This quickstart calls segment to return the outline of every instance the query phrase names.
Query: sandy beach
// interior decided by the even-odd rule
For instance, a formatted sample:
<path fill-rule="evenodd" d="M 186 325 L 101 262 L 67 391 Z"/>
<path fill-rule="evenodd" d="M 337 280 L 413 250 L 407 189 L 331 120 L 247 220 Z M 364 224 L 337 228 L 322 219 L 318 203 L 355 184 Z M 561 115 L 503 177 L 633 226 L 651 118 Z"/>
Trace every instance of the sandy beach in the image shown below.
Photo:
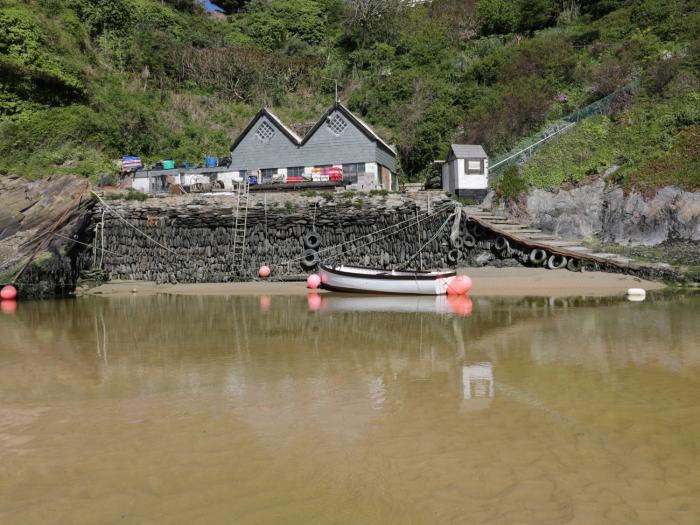
<path fill-rule="evenodd" d="M 607 296 L 624 294 L 628 288 L 639 287 L 649 290 L 661 289 L 666 286 L 662 283 L 642 280 L 637 278 L 623 275 L 597 272 L 584 273 L 528 268 L 500 268 L 486 267 L 460 269 L 459 273 L 469 275 L 473 281 L 472 296 L 535 296 L 558 297 L 583 296 Z M 131 294 L 144 295 L 162 294 L 179 295 L 303 295 L 310 291 L 303 282 L 277 282 L 259 281 L 239 283 L 159 284 L 143 281 L 115 281 L 81 292 L 80 295 L 122 296 Z M 319 293 L 330 293 L 320 289 Z"/>

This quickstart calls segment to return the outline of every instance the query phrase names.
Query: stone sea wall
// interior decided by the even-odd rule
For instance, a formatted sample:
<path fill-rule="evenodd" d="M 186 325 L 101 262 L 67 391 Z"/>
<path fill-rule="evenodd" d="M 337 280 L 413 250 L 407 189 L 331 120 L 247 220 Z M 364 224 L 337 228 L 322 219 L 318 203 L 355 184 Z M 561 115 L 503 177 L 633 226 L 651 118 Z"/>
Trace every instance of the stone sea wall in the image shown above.
<path fill-rule="evenodd" d="M 457 204 L 436 193 L 414 197 L 394 196 L 303 197 L 298 195 L 251 195 L 248 209 L 245 249 L 242 266 L 234 256 L 234 196 L 185 197 L 178 199 L 150 199 L 144 202 L 122 201 L 107 201 L 106 206 L 98 205 L 93 212 L 93 224 L 102 224 L 104 214 L 104 255 L 102 265 L 112 279 L 152 280 L 159 282 L 224 282 L 255 277 L 260 266 L 266 264 L 272 266 L 273 278 L 299 278 L 312 269 L 310 265 L 304 266 L 302 259 L 311 249 L 319 260 L 374 267 L 399 267 L 407 262 L 408 268 L 436 268 L 448 266 L 449 238 L 452 221 L 445 225 Z M 304 237 L 314 231 L 320 240 L 320 246 L 310 248 Z M 102 236 L 98 229 L 96 241 L 100 247 Z"/>

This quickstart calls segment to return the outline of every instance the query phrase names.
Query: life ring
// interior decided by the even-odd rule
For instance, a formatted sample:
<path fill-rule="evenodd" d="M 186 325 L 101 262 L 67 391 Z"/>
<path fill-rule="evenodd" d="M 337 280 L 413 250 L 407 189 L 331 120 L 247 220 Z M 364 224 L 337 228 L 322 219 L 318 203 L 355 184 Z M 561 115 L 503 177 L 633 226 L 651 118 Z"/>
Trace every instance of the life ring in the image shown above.
<path fill-rule="evenodd" d="M 318 249 L 321 245 L 321 237 L 316 231 L 311 231 L 304 235 L 303 241 L 305 248 L 309 249 L 314 250 Z"/>
<path fill-rule="evenodd" d="M 582 265 L 580 260 L 574 258 L 570 258 L 568 261 L 566 266 L 569 271 L 576 272 L 581 272 L 582 270 Z"/>
<path fill-rule="evenodd" d="M 460 249 L 464 246 L 464 241 L 462 237 L 458 236 L 453 239 L 451 239 L 451 244 L 453 248 Z"/>
<path fill-rule="evenodd" d="M 455 248 L 452 248 L 447 254 L 447 261 L 452 264 L 454 264 L 461 260 L 462 256 L 462 255 L 461 251 Z"/>
<path fill-rule="evenodd" d="M 312 249 L 307 249 L 302 253 L 301 265 L 308 269 L 315 267 L 319 261 L 319 257 L 318 252 Z"/>
<path fill-rule="evenodd" d="M 530 252 L 529 259 L 532 264 L 536 266 L 540 266 L 546 262 L 547 258 L 547 254 L 545 250 L 536 248 Z"/>
<path fill-rule="evenodd" d="M 463 238 L 463 243 L 464 247 L 471 248 L 475 247 L 476 245 L 476 240 L 474 236 L 468 233 L 466 233 Z"/>
<path fill-rule="evenodd" d="M 554 254 L 549 257 L 547 264 L 547 268 L 552 270 L 561 269 L 567 267 L 567 258 L 564 256 Z"/>

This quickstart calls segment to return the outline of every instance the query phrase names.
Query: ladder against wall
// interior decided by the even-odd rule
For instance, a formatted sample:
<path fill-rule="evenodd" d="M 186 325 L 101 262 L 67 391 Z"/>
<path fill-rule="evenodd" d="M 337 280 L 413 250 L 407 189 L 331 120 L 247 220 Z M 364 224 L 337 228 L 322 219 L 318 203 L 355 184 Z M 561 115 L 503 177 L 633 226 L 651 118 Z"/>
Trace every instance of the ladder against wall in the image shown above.
<path fill-rule="evenodd" d="M 235 200 L 232 211 L 233 229 L 232 256 L 232 269 L 234 274 L 239 276 L 244 273 L 244 261 L 246 244 L 247 220 L 249 201 L 249 183 L 246 176 L 242 181 L 234 184 Z"/>

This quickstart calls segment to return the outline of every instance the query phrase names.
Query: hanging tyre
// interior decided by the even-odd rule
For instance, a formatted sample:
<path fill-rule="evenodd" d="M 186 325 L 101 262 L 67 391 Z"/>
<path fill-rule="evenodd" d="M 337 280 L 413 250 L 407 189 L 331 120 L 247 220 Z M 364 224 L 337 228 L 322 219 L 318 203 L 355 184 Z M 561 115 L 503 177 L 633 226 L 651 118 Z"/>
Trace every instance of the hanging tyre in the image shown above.
<path fill-rule="evenodd" d="M 458 249 L 458 250 L 462 248 L 464 244 L 464 241 L 462 237 L 458 236 L 453 239 L 451 239 L 451 243 L 452 247 Z"/>
<path fill-rule="evenodd" d="M 460 261 L 462 257 L 462 254 L 459 249 L 453 248 L 447 253 L 447 261 L 451 264 L 455 264 Z"/>
<path fill-rule="evenodd" d="M 561 269 L 567 267 L 568 259 L 564 256 L 555 254 L 550 256 L 547 262 L 547 268 L 554 270 Z"/>
<path fill-rule="evenodd" d="M 475 247 L 476 245 L 476 240 L 474 236 L 468 233 L 463 236 L 463 243 L 464 247 L 471 248 Z"/>
<path fill-rule="evenodd" d="M 303 253 L 301 261 L 301 264 L 304 268 L 309 269 L 313 268 L 319 263 L 319 259 L 318 252 L 312 249 L 306 249 Z"/>
<path fill-rule="evenodd" d="M 317 232 L 313 231 L 304 235 L 303 241 L 305 248 L 309 249 L 314 250 L 318 249 L 321 245 L 321 236 Z"/>
<path fill-rule="evenodd" d="M 582 270 L 582 265 L 581 261 L 577 259 L 572 258 L 568 261 L 566 266 L 569 271 L 576 272 L 581 272 Z"/>
<path fill-rule="evenodd" d="M 531 251 L 529 257 L 530 263 L 536 266 L 541 266 L 546 262 L 547 258 L 547 254 L 545 250 L 536 248 Z"/>

